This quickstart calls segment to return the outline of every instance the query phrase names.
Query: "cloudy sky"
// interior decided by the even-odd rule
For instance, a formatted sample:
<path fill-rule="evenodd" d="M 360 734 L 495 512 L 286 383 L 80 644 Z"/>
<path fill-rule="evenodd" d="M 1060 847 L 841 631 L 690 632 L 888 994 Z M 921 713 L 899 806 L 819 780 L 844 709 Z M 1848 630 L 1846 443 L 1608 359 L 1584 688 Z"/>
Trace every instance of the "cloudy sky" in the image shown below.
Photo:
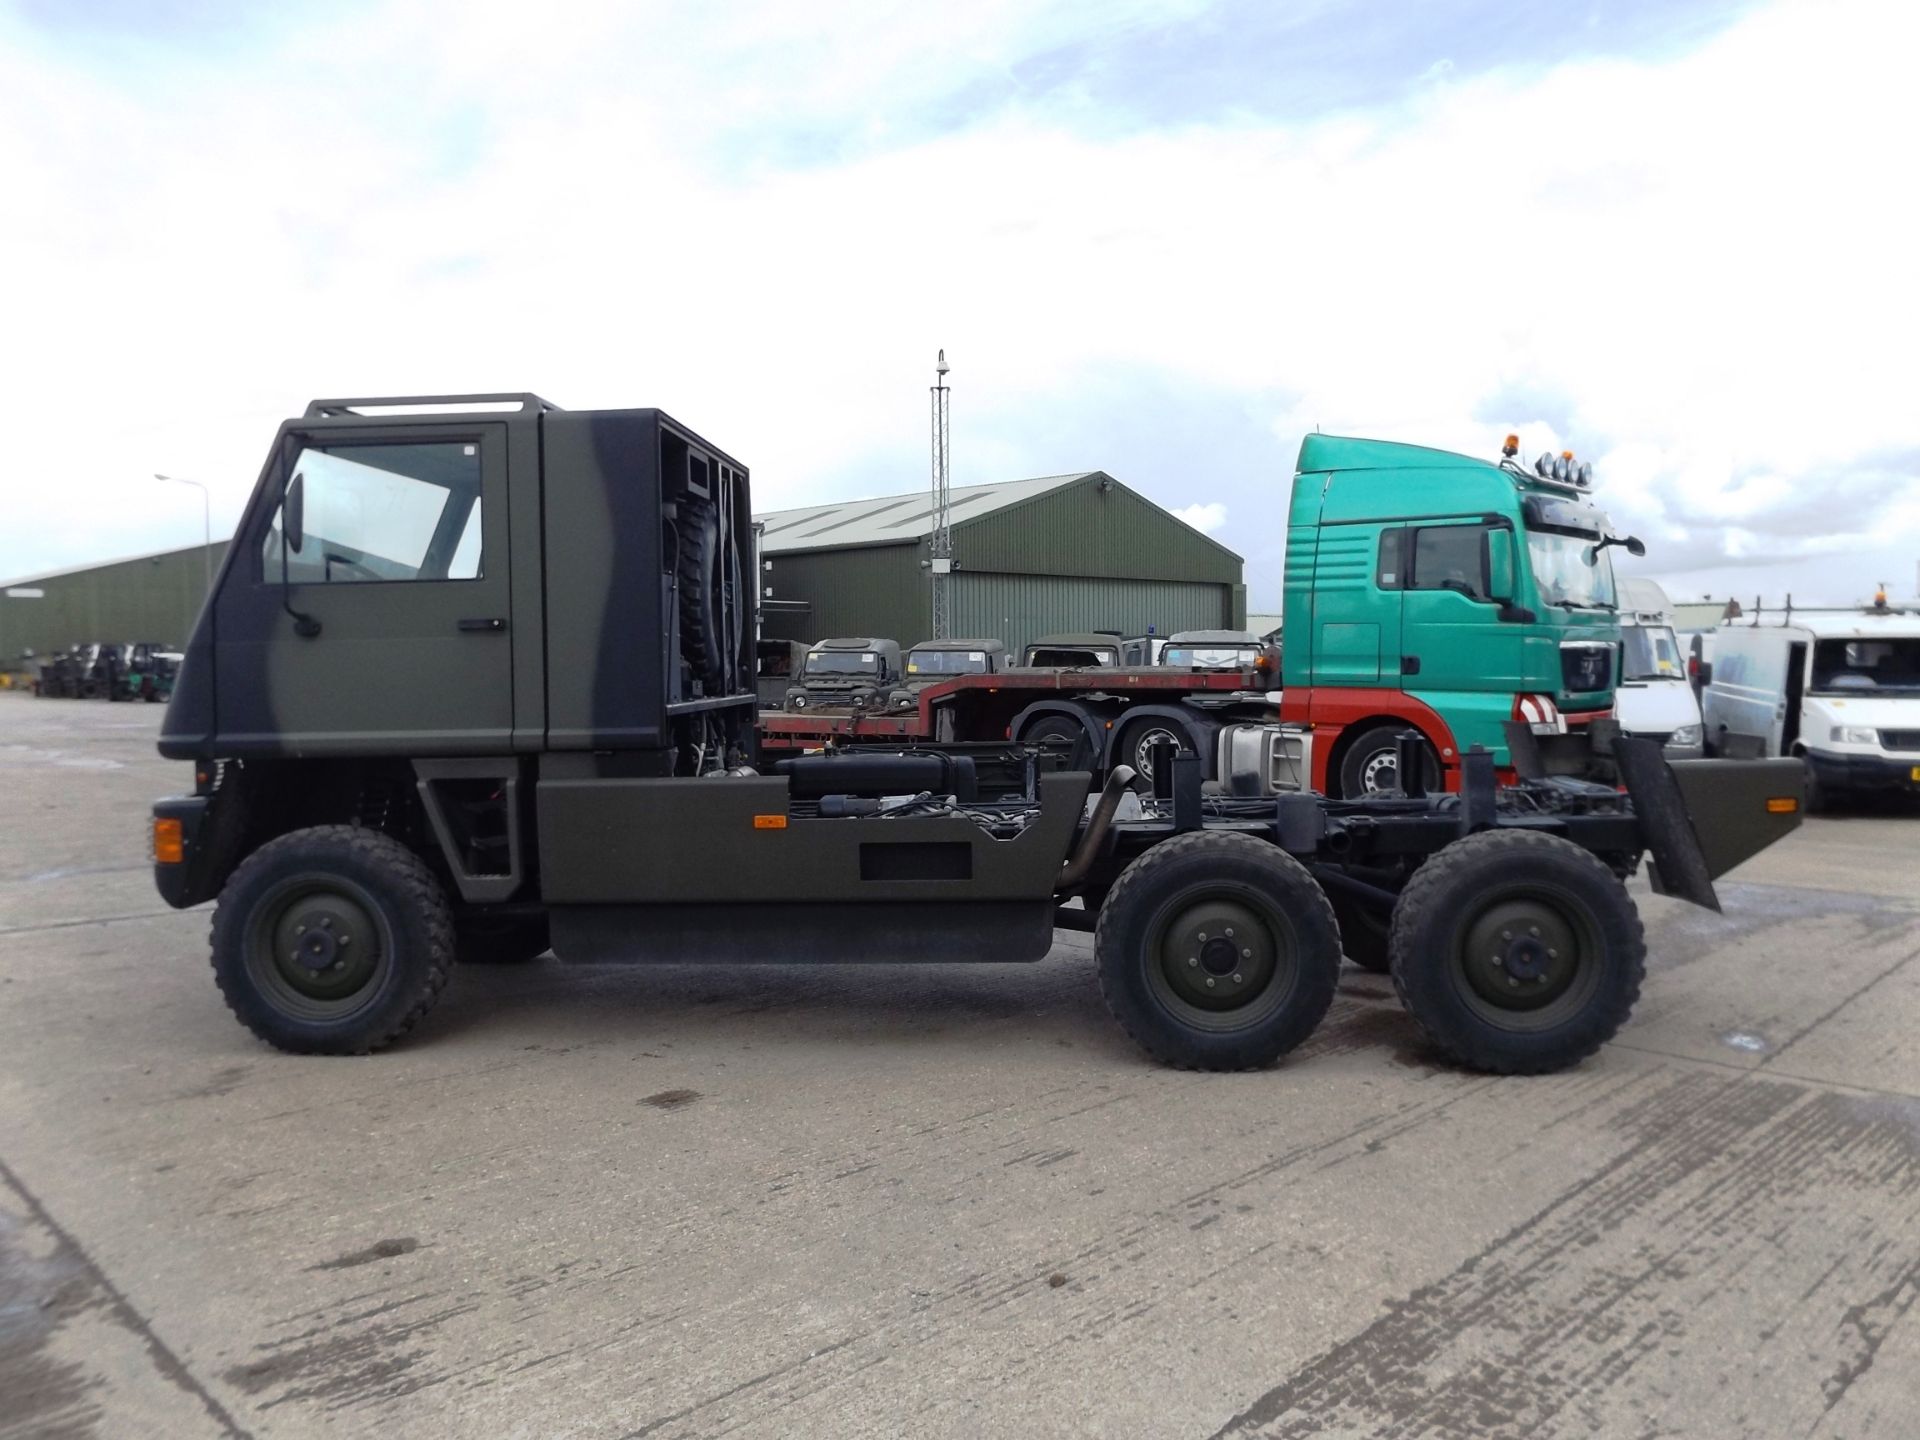
<path fill-rule="evenodd" d="M 339 0 L 271 7 L 211 0 L 0 0 L 0 386 L 12 416 L 0 438 L 0 577 L 197 541 L 198 496 L 149 478 L 163 470 L 210 484 L 216 533 L 232 525 L 277 422 L 315 396 L 533 388 L 565 406 L 662 405 L 750 463 L 761 508 L 908 489 L 926 482 L 926 388 L 936 347 L 953 362 L 956 483 L 1101 467 L 1246 554 L 1253 606 L 1277 609 L 1285 496 L 1300 435 L 1316 426 L 1492 455 L 1505 431 L 1594 460 L 1604 500 L 1675 592 L 1851 601 L 1883 579 L 1912 594 L 1920 553 L 1920 192 L 1913 184 L 1920 4 L 1494 0 L 975 0 L 965 5 L 894 3 Z"/>

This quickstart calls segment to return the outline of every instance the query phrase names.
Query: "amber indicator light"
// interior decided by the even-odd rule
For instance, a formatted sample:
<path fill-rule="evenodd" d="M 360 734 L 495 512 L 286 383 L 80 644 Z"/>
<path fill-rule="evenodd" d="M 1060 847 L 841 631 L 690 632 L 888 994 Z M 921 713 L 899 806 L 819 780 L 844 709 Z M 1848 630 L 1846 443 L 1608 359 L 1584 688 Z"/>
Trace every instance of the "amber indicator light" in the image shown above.
<path fill-rule="evenodd" d="M 788 826 L 788 816 L 781 814 L 755 814 L 753 818 L 753 827 L 757 830 L 785 830 Z"/>
<path fill-rule="evenodd" d="M 184 841 L 182 821 L 172 818 L 155 818 L 152 823 L 152 849 L 154 861 L 159 864 L 179 864 L 184 862 Z"/>
<path fill-rule="evenodd" d="M 1778 814 L 1789 814 L 1796 813 L 1800 807 L 1800 801 L 1794 797 L 1771 797 L 1766 802 L 1767 813 Z"/>

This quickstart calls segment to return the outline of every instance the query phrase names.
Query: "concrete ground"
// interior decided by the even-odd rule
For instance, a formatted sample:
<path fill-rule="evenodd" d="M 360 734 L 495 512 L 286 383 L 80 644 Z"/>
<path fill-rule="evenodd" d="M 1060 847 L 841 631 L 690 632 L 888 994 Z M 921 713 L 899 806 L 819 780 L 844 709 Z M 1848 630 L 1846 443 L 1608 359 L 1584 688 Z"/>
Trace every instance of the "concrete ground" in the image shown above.
<path fill-rule="evenodd" d="M 1543 1079 L 1490 1079 L 1436 1065 L 1379 979 L 1351 970 L 1321 1032 L 1279 1068 L 1240 1077 L 1175 1074 L 1142 1061 L 1103 1010 L 1085 937 L 1066 935 L 1040 966 L 570 970 L 556 963 L 462 971 L 414 1038 L 373 1059 L 299 1059 L 268 1051 L 227 1015 L 205 965 L 208 915 L 162 908 L 143 860 L 147 803 L 188 780 L 152 754 L 157 708 L 0 698 L 0 1435 L 1123 1436 L 1913 1436 L 1920 1406 L 1920 813 L 1892 811 L 1817 820 L 1724 883 L 1725 919 L 1643 895 L 1654 959 L 1644 1002 L 1621 1039 L 1574 1073 Z"/>

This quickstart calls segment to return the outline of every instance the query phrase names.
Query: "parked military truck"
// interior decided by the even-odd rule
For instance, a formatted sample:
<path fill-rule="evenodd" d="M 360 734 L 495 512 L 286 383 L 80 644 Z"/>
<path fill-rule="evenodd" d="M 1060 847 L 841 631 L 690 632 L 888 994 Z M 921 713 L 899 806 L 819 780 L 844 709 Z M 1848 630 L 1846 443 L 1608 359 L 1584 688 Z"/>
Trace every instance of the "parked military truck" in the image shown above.
<path fill-rule="evenodd" d="M 901 648 L 896 640 L 874 637 L 848 637 L 820 640 L 808 650 L 800 673 L 785 695 L 785 708 L 796 711 L 821 709 L 862 712 L 887 708 L 887 696 L 902 679 Z"/>
<path fill-rule="evenodd" d="M 1611 710 L 1621 638 L 1609 547 L 1644 554 L 1640 541 L 1619 535 L 1589 497 L 1592 471 L 1569 455 L 1540 457 L 1531 469 L 1516 463 L 1517 437 L 1507 436 L 1499 463 L 1412 445 L 1314 434 L 1303 439 L 1291 495 L 1284 594 L 1282 718 L 1311 729 L 1315 789 L 1338 797 L 1390 792 L 1399 784 L 1396 743 L 1405 730 L 1417 733 L 1425 784 L 1456 784 L 1463 758 L 1478 744 L 1507 764 L 1506 725 L 1520 720 L 1541 734 L 1577 727 Z"/>
<path fill-rule="evenodd" d="M 566 412 L 532 395 L 319 401 L 280 428 L 191 639 L 159 740 L 162 755 L 194 764 L 194 792 L 155 804 L 151 833 L 158 890 L 176 908 L 213 900 L 213 976 L 239 1020 L 276 1047 L 353 1054 L 390 1044 L 428 1013 L 458 960 L 555 954 L 572 962 L 1039 960 L 1059 923 L 1093 928 L 1101 987 L 1116 1018 L 1151 1056 L 1175 1065 L 1232 1070 L 1268 1063 L 1307 1036 L 1330 1005 L 1341 949 L 1330 891 L 1391 908 L 1390 969 L 1412 1015 L 1447 1055 L 1493 1072 L 1551 1071 L 1586 1056 L 1627 1018 L 1645 973 L 1643 933 L 1622 881 L 1647 856 L 1662 890 L 1714 906 L 1713 877 L 1798 823 L 1798 761 L 1672 766 L 1644 741 L 1573 753 L 1510 727 L 1518 784 L 1497 788 L 1489 752 L 1469 753 L 1460 792 L 1336 802 L 1307 794 L 1206 794 L 1198 756 L 1169 754 L 1144 799 L 1118 765 L 1099 789 L 1046 748 L 1007 741 L 756 762 L 748 469 L 659 410 Z"/>

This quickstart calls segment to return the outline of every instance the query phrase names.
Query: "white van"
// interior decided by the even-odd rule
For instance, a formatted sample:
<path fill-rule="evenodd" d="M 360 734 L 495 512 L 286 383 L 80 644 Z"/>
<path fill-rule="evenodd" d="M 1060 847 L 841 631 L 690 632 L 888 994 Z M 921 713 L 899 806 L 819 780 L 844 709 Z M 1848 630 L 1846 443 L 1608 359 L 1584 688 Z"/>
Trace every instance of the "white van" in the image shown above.
<path fill-rule="evenodd" d="M 1894 788 L 1920 791 L 1920 614 L 1879 606 L 1850 611 L 1799 611 L 1724 624 L 1718 629 L 1711 668 L 1703 694 L 1708 746 L 1716 753 L 1740 756 L 1804 755 L 1811 773 L 1810 805 L 1848 791 Z"/>
<path fill-rule="evenodd" d="M 1670 758 L 1700 758 L 1703 753 L 1702 711 L 1673 627 L 1672 608 L 1657 581 L 1622 577 L 1617 583 L 1620 603 L 1619 620 L 1622 630 L 1622 659 L 1614 704 L 1614 715 L 1626 734 L 1660 740 Z"/>

